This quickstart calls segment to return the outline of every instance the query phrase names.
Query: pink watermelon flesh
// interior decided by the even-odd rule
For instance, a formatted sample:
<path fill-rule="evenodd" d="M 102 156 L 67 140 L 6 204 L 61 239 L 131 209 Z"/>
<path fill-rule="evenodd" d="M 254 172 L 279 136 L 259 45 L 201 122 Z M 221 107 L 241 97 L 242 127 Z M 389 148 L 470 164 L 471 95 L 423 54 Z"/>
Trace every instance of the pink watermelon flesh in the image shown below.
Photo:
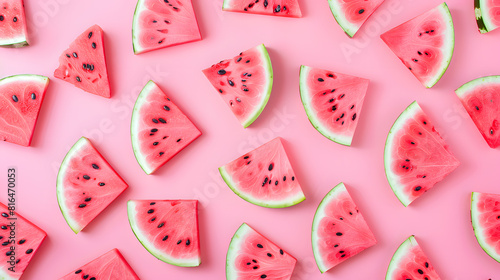
<path fill-rule="evenodd" d="M 237 12 L 256 14 L 269 15 L 289 17 L 301 17 L 302 15 L 299 5 L 298 0 L 263 0 L 259 1 L 253 0 L 224 0 L 223 9 L 224 11 Z"/>
<path fill-rule="evenodd" d="M 0 246 L 0 256 L 2 256 L 2 260 L 0 264 L 0 279 L 19 279 L 27 267 L 38 250 L 39 247 L 46 237 L 47 236 L 45 232 L 29 221 L 16 213 L 9 211 L 6 205 L 0 203 L 0 211 L 1 215 L 0 220 L 0 241 L 3 246 Z M 10 230 L 15 230 L 15 239 L 10 239 Z M 14 264 L 15 265 L 14 272 L 8 269 Z M 9 226 L 13 222 L 15 222 L 15 229 Z M 17 218 L 17 220 L 8 220 L 11 218 Z M 16 247 L 14 251 L 11 250 L 12 247 Z M 14 244 L 10 243 L 14 241 Z"/>
<path fill-rule="evenodd" d="M 30 146 L 37 120 L 49 81 L 47 77 L 35 75 L 18 75 L 5 78 L 0 80 L 0 112 L 0 140 L 6 141 L 24 146 Z"/>
<path fill-rule="evenodd" d="M 500 194 L 495 194 L 479 193 L 475 192 L 473 195 L 471 211 L 473 225 L 475 234 L 478 241 L 485 251 L 498 262 L 500 262 Z"/>
<path fill-rule="evenodd" d="M 27 37 L 27 26 L 25 14 L 24 9 L 24 5 L 23 0 L 4 0 L 0 2 L 0 47 L 21 47 L 28 46 Z"/>
<path fill-rule="evenodd" d="M 104 34 L 102 29 L 98 25 L 94 25 L 85 31 L 72 42 L 69 48 L 63 52 L 59 59 L 60 66 L 54 72 L 55 77 L 68 82 L 83 90 L 103 97 L 110 98 L 110 88 L 107 71 L 103 38 Z"/>
<path fill-rule="evenodd" d="M 201 36 L 191 0 L 172 0 L 168 1 L 160 0 L 138 0 L 134 16 L 133 35 L 134 54 L 138 54 L 185 43 L 201 40 Z"/>
<path fill-rule="evenodd" d="M 89 280 L 111 280 L 115 279 L 124 280 L 139 280 L 139 278 L 117 249 L 114 249 L 88 263 L 59 279 L 60 280 L 80 280 L 84 279 Z"/>
<path fill-rule="evenodd" d="M 385 0 L 329 0 L 331 10 L 334 15 L 336 20 L 339 24 L 350 37 L 353 37 L 354 35 L 375 11 Z"/>
<path fill-rule="evenodd" d="M 82 137 L 68 153 L 62 164 L 58 174 L 57 185 L 58 201 L 63 215 L 68 223 L 75 233 L 79 232 L 84 228 L 124 191 L 128 186 L 118 174 L 114 170 L 87 138 Z"/>

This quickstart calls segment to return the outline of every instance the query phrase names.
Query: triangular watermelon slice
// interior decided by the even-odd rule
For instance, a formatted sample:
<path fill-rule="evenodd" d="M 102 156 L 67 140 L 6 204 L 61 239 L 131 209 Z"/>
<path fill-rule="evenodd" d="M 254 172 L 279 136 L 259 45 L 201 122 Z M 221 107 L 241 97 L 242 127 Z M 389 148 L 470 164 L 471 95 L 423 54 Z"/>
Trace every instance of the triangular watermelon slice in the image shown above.
<path fill-rule="evenodd" d="M 125 190 L 128 186 L 101 155 L 87 138 L 82 137 L 74 144 L 65 157 L 60 167 L 57 179 L 57 197 L 60 209 L 67 223 L 74 232 L 78 233 L 85 227 Z"/>
<path fill-rule="evenodd" d="M 304 195 L 290 163 L 280 138 L 275 138 L 269 142 L 242 156 L 226 165 L 219 168 L 219 172 L 226 183 L 238 196 L 251 203 L 259 206 L 273 208 L 282 208 L 295 205 L 306 199 Z"/>
<path fill-rule="evenodd" d="M 233 58 L 224 60 L 202 71 L 232 111 L 236 117 L 245 128 L 254 122 L 266 106 L 271 93 L 273 81 L 273 71 L 270 58 L 264 44 L 258 46 L 241 53 Z"/>
<path fill-rule="evenodd" d="M 138 97 L 133 110 L 131 124 L 131 137 L 134 154 L 139 164 L 147 174 L 151 174 L 167 162 L 201 135 L 201 133 L 193 123 L 189 119 L 153 81 L 149 81 L 145 86 Z"/>
<path fill-rule="evenodd" d="M 288 17 L 293 17 L 297 18 L 302 16 L 302 14 L 299 5 L 298 0 L 232 0 L 224 0 L 222 9 L 225 11 L 246 13 L 255 14 L 268 15 Z"/>
<path fill-rule="evenodd" d="M 384 1 L 385 0 L 352 0 L 348 1 L 342 0 L 328 0 L 330 7 L 332 13 L 339 25 L 340 25 L 347 35 L 351 36 L 352 38 L 355 34 L 367 20 Z"/>
<path fill-rule="evenodd" d="M 201 40 L 201 36 L 196 17 L 191 0 L 138 0 L 134 14 L 132 32 L 134 53 L 138 54 L 185 43 Z"/>
<path fill-rule="evenodd" d="M 0 47 L 18 48 L 28 46 L 27 31 L 27 25 L 25 13 L 23 0 L 11 0 L 0 2 Z"/>
<path fill-rule="evenodd" d="M 198 202 L 194 200 L 131 200 L 128 203 L 128 216 L 131 227 L 136 237 L 147 250 L 155 257 L 167 263 L 178 266 L 187 267 L 192 267 L 199 266 L 201 262 L 198 221 Z"/>
<path fill-rule="evenodd" d="M 473 192 L 471 202 L 471 220 L 475 235 L 478 242 L 485 252 L 495 260 L 500 263 L 500 194 L 490 194 L 475 192 Z"/>
<path fill-rule="evenodd" d="M 449 66 L 454 50 L 455 39 L 453 21 L 447 5 L 444 3 L 437 7 L 406 22 L 392 29 L 381 35 L 382 40 L 386 43 L 393 52 L 413 74 L 425 87 L 430 88 L 438 82 Z"/>
<path fill-rule="evenodd" d="M 24 146 L 30 146 L 35 127 L 38 117 L 45 95 L 46 90 L 49 83 L 49 78 L 37 75 L 16 75 L 0 79 L 0 109 L 0 141 L 6 141 Z"/>
<path fill-rule="evenodd" d="M 322 134 L 329 139 L 340 144 L 350 146 L 358 123 L 362 107 L 369 82 L 369 80 L 335 72 L 306 66 L 302 66 L 300 73 L 300 87 L 301 99 L 311 124 Z"/>
<path fill-rule="evenodd" d="M 444 140 L 439 134 L 428 117 L 415 101 L 400 115 L 393 125 L 388 135 L 385 147 L 384 162 L 386 175 L 389 183 L 393 191 L 403 205 L 407 206 L 430 189 L 458 167 L 460 163 L 451 152 Z"/>
<path fill-rule="evenodd" d="M 60 66 L 54 72 L 55 77 L 68 82 L 85 91 L 108 98 L 111 97 L 105 55 L 104 42 L 103 38 L 104 32 L 98 25 L 94 25 L 80 35 L 73 41 L 68 49 L 63 52 L 59 59 Z"/>
<path fill-rule="evenodd" d="M 497 0 L 474 0 L 475 10 L 475 14 L 478 28 L 481 33 L 486 33 L 491 31 L 500 27 L 500 2 Z"/>
<path fill-rule="evenodd" d="M 226 280 L 256 279 L 272 279 L 287 280 L 291 279 L 293 271 L 297 262 L 295 258 L 259 233 L 245 223 L 243 223 L 238 229 L 231 240 L 226 257 Z"/>

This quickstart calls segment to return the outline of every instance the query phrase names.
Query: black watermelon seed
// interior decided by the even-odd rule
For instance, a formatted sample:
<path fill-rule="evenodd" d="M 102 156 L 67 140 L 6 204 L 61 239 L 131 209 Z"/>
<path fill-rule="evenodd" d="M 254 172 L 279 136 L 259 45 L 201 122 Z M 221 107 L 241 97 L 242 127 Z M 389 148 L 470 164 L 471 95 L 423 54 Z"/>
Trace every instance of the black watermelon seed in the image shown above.
<path fill-rule="evenodd" d="M 341 258 L 344 258 L 346 255 L 347 254 L 343 254 L 342 253 Z"/>
<path fill-rule="evenodd" d="M 12 95 L 12 98 L 14 102 L 18 102 L 19 101 L 17 96 L 16 95 Z"/>
<path fill-rule="evenodd" d="M 99 166 L 95 164 L 92 164 L 92 167 L 95 169 L 99 169 Z"/>
<path fill-rule="evenodd" d="M 163 108 L 164 110 L 169 111 L 170 111 L 170 108 L 169 107 L 165 105 Z"/>
<path fill-rule="evenodd" d="M 9 255 L 14 254 L 14 251 L 8 251 L 7 253 L 6 251 L 6 256 L 11 256 Z"/>
<path fill-rule="evenodd" d="M 226 73 L 227 72 L 223 69 L 220 69 L 220 71 L 219 69 L 217 73 L 220 75 L 225 75 Z"/>
<path fill-rule="evenodd" d="M 353 122 L 356 118 L 356 112 L 352 117 Z"/>
<path fill-rule="evenodd" d="M 428 268 L 429 267 L 429 263 L 427 262 L 425 262 L 425 267 Z"/>
<path fill-rule="evenodd" d="M 269 171 L 273 171 L 272 170 L 274 166 L 272 163 L 271 163 L 268 168 Z"/>
<path fill-rule="evenodd" d="M 337 236 L 341 236 L 344 235 L 340 232 L 337 232 L 336 234 Z"/>
<path fill-rule="evenodd" d="M 91 45 L 93 49 L 96 49 L 96 44 L 94 41 Z"/>
<path fill-rule="evenodd" d="M 93 34 L 93 32 L 89 32 L 88 36 L 89 40 L 92 36 Z"/>
<path fill-rule="evenodd" d="M 65 55 L 69 58 L 72 57 L 68 54 Z"/>
<path fill-rule="evenodd" d="M 79 208 L 83 208 L 87 206 L 87 205 L 83 203 L 78 206 Z"/>
<path fill-rule="evenodd" d="M 33 251 L 33 249 L 28 249 L 27 251 L 26 249 L 26 254 L 31 254 Z"/>
<path fill-rule="evenodd" d="M 263 4 L 266 9 L 268 5 L 268 0 L 264 0 L 264 3 Z"/>
<path fill-rule="evenodd" d="M 166 241 L 168 239 L 168 235 L 167 235 L 163 237 L 162 241 Z"/>
<path fill-rule="evenodd" d="M 3 21 L 5 19 L 3 15 L 0 15 L 0 21 Z"/>
<path fill-rule="evenodd" d="M 79 82 L 81 82 L 81 78 L 78 76 L 76 76 L 76 80 Z"/>
<path fill-rule="evenodd" d="M 159 152 L 159 156 L 162 156 L 164 153 L 165 152 Z"/>
<path fill-rule="evenodd" d="M 337 110 L 337 106 L 335 105 L 333 106 L 332 107 L 332 111 L 336 111 Z"/>
<path fill-rule="evenodd" d="M 6 230 L 8 228 L 4 225 L 0 227 L 1 229 Z"/>
<path fill-rule="evenodd" d="M 293 177 L 292 175 L 292 181 L 296 180 L 295 179 L 294 175 Z"/>
<path fill-rule="evenodd" d="M 342 254 L 346 251 L 341 250 L 341 251 L 338 252 Z"/>
<path fill-rule="evenodd" d="M 420 191 L 422 189 L 421 186 L 417 186 L 415 189 L 415 191 Z"/>
<path fill-rule="evenodd" d="M 494 133 L 493 129 L 490 129 L 490 134 L 493 135 Z"/>
<path fill-rule="evenodd" d="M 83 178 L 87 180 L 91 179 L 89 178 L 91 177 L 87 175 L 83 175 Z"/>
<path fill-rule="evenodd" d="M 150 209 L 146 212 L 149 214 L 150 214 L 154 213 L 154 209 Z"/>
<path fill-rule="evenodd" d="M 182 240 L 178 240 L 177 245 L 181 244 L 182 242 Z"/>
<path fill-rule="evenodd" d="M 280 249 L 280 254 L 283 255 L 284 253 L 282 249 Z"/>
<path fill-rule="evenodd" d="M 352 110 L 355 106 L 356 105 L 353 105 L 349 108 Z"/>
<path fill-rule="evenodd" d="M 154 142 L 153 145 L 155 146 L 159 144 L 159 142 Z"/>
<path fill-rule="evenodd" d="M 36 95 L 37 94 L 33 93 L 31 95 L 32 100 L 35 100 L 36 99 Z"/>
<path fill-rule="evenodd" d="M 76 52 L 74 52 L 72 53 L 73 57 L 78 58 L 78 56 Z"/>
<path fill-rule="evenodd" d="M 286 181 L 286 176 L 284 176 L 283 179 L 283 181 Z"/>
<path fill-rule="evenodd" d="M 166 123 L 166 120 L 162 118 L 157 119 L 162 123 Z"/>
<path fill-rule="evenodd" d="M 341 113 L 343 114 L 339 117 L 342 118 L 344 117 L 344 113 Z"/>
<path fill-rule="evenodd" d="M 91 201 L 91 197 L 89 197 L 84 200 L 86 202 L 87 202 Z"/>
<path fill-rule="evenodd" d="M 152 129 L 151 130 L 152 134 L 153 133 L 158 131 L 158 129 L 154 128 Z"/>
<path fill-rule="evenodd" d="M 0 245 L 5 246 L 6 246 L 10 243 L 8 242 L 4 242 Z"/>
<path fill-rule="evenodd" d="M 101 183 L 100 181 L 99 186 L 104 186 L 106 184 L 102 182 Z"/>
<path fill-rule="evenodd" d="M 249 60 L 248 60 L 244 63 L 249 63 L 251 61 Z"/>
<path fill-rule="evenodd" d="M 264 274 L 259 277 L 263 279 L 268 277 L 267 276 L 267 275 Z M 278 4 L 278 6 L 279 6 L 279 5 Z"/>
<path fill-rule="evenodd" d="M 257 267 L 259 266 L 254 266 L 253 268 L 254 270 L 259 268 Z"/>
<path fill-rule="evenodd" d="M 164 223 L 163 222 L 159 224 L 158 227 L 159 228 L 160 228 L 164 226 Z"/>
<path fill-rule="evenodd" d="M 8 217 L 8 214 L 6 213 L 2 213 L 1 215 L 6 218 Z"/>
<path fill-rule="evenodd" d="M 322 78 L 318 78 L 319 83 L 320 82 L 324 82 L 324 79 Z"/>
<path fill-rule="evenodd" d="M 157 203 L 155 202 L 151 202 L 150 205 L 155 205 Z"/>
<path fill-rule="evenodd" d="M 417 270 L 419 274 L 423 274 L 424 272 L 420 269 Z"/>
<path fill-rule="evenodd" d="M 17 265 L 20 261 L 20 259 L 17 259 L 16 262 Z"/>
<path fill-rule="evenodd" d="M 96 280 L 96 278 L 94 277 L 92 277 L 88 280 Z"/>
<path fill-rule="evenodd" d="M 244 88 L 243 91 L 248 92 L 250 90 L 248 88 Z"/>
<path fill-rule="evenodd" d="M 222 89 L 219 89 L 219 92 L 222 93 L 223 93 Z"/>
<path fill-rule="evenodd" d="M 26 240 L 24 239 L 22 239 L 17 243 L 21 245 L 22 244 L 26 242 Z"/>
<path fill-rule="evenodd" d="M 259 244 L 257 244 L 258 249 L 259 248 L 263 248 L 263 245 Z"/>
<path fill-rule="evenodd" d="M 81 278 L 86 279 L 89 277 L 88 273 L 87 275 L 85 275 Z"/>
<path fill-rule="evenodd" d="M 338 247 L 340 245 L 336 244 L 335 243 L 334 247 Z"/>
<path fill-rule="evenodd" d="M 366 11 L 363 9 L 361 9 L 357 12 L 360 14 L 364 13 Z"/>
<path fill-rule="evenodd" d="M 17 22 L 18 18 L 17 20 L 17 17 L 14 17 L 13 20 L 13 22 Z"/>
<path fill-rule="evenodd" d="M 271 253 L 267 253 L 268 258 L 269 257 L 272 257 L 272 254 Z"/>
<path fill-rule="evenodd" d="M 154 222 L 156 219 L 156 217 L 152 217 L 154 218 L 150 219 L 151 222 Z"/>
<path fill-rule="evenodd" d="M 82 270 L 80 269 L 76 271 L 75 270 L 75 274 L 78 274 L 82 272 Z"/>
<path fill-rule="evenodd" d="M 186 244 L 188 247 L 191 243 L 189 239 L 188 240 L 187 238 Z"/>
<path fill-rule="evenodd" d="M 229 85 L 231 86 L 235 86 L 234 82 L 232 80 L 228 80 Z"/>
<path fill-rule="evenodd" d="M 242 57 L 239 57 L 236 62 L 240 62 L 242 59 Z"/>
<path fill-rule="evenodd" d="M 411 142 L 412 145 L 415 145 L 415 142 Z"/>
<path fill-rule="evenodd" d="M 159 123 L 157 119 L 153 118 L 152 121 L 155 123 Z"/>
<path fill-rule="evenodd" d="M 279 5 L 278 4 L 274 11 L 275 13 L 279 13 L 281 10 L 281 6 Z"/>
<path fill-rule="evenodd" d="M 180 142 L 181 140 L 182 139 L 177 139 L 177 142 Z"/>

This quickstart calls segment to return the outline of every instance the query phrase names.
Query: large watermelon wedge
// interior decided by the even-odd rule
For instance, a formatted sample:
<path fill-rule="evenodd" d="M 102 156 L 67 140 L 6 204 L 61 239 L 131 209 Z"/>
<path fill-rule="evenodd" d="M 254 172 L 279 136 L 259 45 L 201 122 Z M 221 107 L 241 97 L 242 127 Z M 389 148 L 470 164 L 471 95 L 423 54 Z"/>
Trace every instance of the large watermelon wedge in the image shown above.
<path fill-rule="evenodd" d="M 150 174 L 154 172 L 201 135 L 201 133 L 189 119 L 153 81 L 149 81 L 145 86 L 138 97 L 133 110 L 131 124 L 131 137 L 134 154 L 139 164 L 146 173 Z"/>
<path fill-rule="evenodd" d="M 360 114 L 369 82 L 369 80 L 335 72 L 306 66 L 302 66 L 300 73 L 300 89 L 301 99 L 311 124 L 322 134 L 329 139 L 340 144 L 350 146 L 359 120 Z"/>
<path fill-rule="evenodd" d="M 323 273 L 368 248 L 374 246 L 377 242 L 374 236 L 356 205 L 349 194 L 344 184 L 340 183 L 331 190 L 323 199 L 318 207 L 314 217 L 312 229 L 312 246 L 316 263 L 320 271 Z"/>
<path fill-rule="evenodd" d="M 486 33 L 500 27 L 500 2 L 497 0 L 474 0 L 475 8 L 475 12 L 478 28 L 481 33 Z"/>
<path fill-rule="evenodd" d="M 24 146 L 30 146 L 35 127 L 49 81 L 48 77 L 36 75 L 16 75 L 0 79 L 0 109 L 0 141 L 6 141 Z"/>
<path fill-rule="evenodd" d="M 132 32 L 134 53 L 138 54 L 185 43 L 201 40 L 201 36 L 196 17 L 191 0 L 138 0 L 134 14 Z"/>
<path fill-rule="evenodd" d="M 275 138 L 269 142 L 244 155 L 224 166 L 219 168 L 219 172 L 226 183 L 236 194 L 245 200 L 256 205 L 271 208 L 282 208 L 292 206 L 305 200 L 305 197 L 286 154 L 280 138 Z"/>
<path fill-rule="evenodd" d="M 488 144 L 492 148 L 497 148 L 500 144 L 500 76 L 489 76 L 476 79 L 468 82 L 455 91 L 461 102 Z"/>
<path fill-rule="evenodd" d="M 444 3 L 437 7 L 402 24 L 392 29 L 381 35 L 382 40 L 386 43 L 393 52 L 413 74 L 425 87 L 430 88 L 438 82 L 449 66 L 454 50 L 454 28 L 452 18 L 447 5 Z"/>
<path fill-rule="evenodd" d="M 58 280 L 83 280 L 81 279 L 92 280 L 139 280 L 139 278 L 117 249 L 112 249 L 112 250 L 73 271 Z"/>
<path fill-rule="evenodd" d="M 500 262 L 500 194 L 490 194 L 473 192 L 471 202 L 471 220 L 475 235 L 478 242 L 485 252 L 498 262 Z"/>
<path fill-rule="evenodd" d="M 243 52 L 231 59 L 224 60 L 202 71 L 218 92 L 240 122 L 245 128 L 254 122 L 266 106 L 271 93 L 273 82 L 273 71 L 270 58 L 264 45 L 263 44 Z"/>
<path fill-rule="evenodd" d="M 263 236 L 245 223 L 243 223 L 232 237 L 226 257 L 226 280 L 268 279 L 283 280 L 290 280 L 297 261 L 295 258 Z"/>
<path fill-rule="evenodd" d="M 415 239 L 413 235 L 412 235 L 402 243 L 394 254 L 389 265 L 385 280 L 400 280 L 404 279 L 421 280 L 438 280 L 442 279 L 438 275 L 425 254 Z"/>
<path fill-rule="evenodd" d="M 254 14 L 269 15 L 289 17 L 301 17 L 302 15 L 299 5 L 298 0 L 261 0 L 263 1 L 255 0 L 224 0 L 222 9 L 225 11 L 247 13 Z"/>
<path fill-rule="evenodd" d="M 136 237 L 147 250 L 155 257 L 167 263 L 178 266 L 187 267 L 192 267 L 199 266 L 201 262 L 198 222 L 198 202 L 194 200 L 131 200 L 128 203 L 128 216 L 131 227 Z"/>
<path fill-rule="evenodd" d="M 430 189 L 458 167 L 460 163 L 451 152 L 444 140 L 439 134 L 430 120 L 420 107 L 416 101 L 407 107 L 405 111 L 400 115 L 393 125 L 388 135 L 385 147 L 384 160 L 386 176 L 393 191 L 403 205 L 407 206 L 412 202 Z"/>
<path fill-rule="evenodd" d="M 373 13 L 385 0 L 328 0 L 330 7 L 331 11 L 339 25 L 340 25 L 347 35 L 351 36 L 352 38 L 355 34 Z"/>
<path fill-rule="evenodd" d="M 23 0 L 11 0 L 5 1 L 0 2 L 0 47 L 6 47 L 17 48 L 21 47 L 28 46 L 27 31 L 27 25 L 25 13 Z"/>
<path fill-rule="evenodd" d="M 72 230 L 76 233 L 80 232 L 84 228 L 126 189 L 128 186 L 101 155 L 87 138 L 82 137 L 74 144 L 65 157 L 61 165 L 57 178 L 57 197 L 60 209 L 66 221 Z"/>

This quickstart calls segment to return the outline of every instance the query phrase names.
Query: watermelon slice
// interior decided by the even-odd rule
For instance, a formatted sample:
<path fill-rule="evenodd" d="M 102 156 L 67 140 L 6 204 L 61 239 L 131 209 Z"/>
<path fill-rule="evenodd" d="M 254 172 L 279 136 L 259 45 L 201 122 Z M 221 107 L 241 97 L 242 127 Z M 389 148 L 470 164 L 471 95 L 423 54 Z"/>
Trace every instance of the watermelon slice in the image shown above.
<path fill-rule="evenodd" d="M 6 205 L 0 203 L 0 211 L 1 215 L 0 220 L 0 239 L 2 243 L 0 247 L 0 254 L 1 258 L 0 267 L 0 279 L 11 280 L 20 279 L 25 270 L 38 250 L 39 247 L 46 237 L 47 235 L 44 231 L 20 215 L 16 212 L 9 211 Z M 15 236 L 13 240 L 10 234 L 11 230 L 15 230 Z M 15 222 L 15 226 L 11 226 L 11 222 Z M 11 271 L 12 267 L 14 267 L 14 271 Z M 11 250 L 13 246 L 15 250 Z"/>
<path fill-rule="evenodd" d="M 130 200 L 128 203 L 128 216 L 131 227 L 136 237 L 147 250 L 155 257 L 167 263 L 178 266 L 187 267 L 192 267 L 199 266 L 201 262 L 198 222 L 198 202 L 195 200 L 166 200 L 160 201 Z"/>
<path fill-rule="evenodd" d="M 301 66 L 300 75 L 300 87 L 301 99 L 311 124 L 322 134 L 329 139 L 340 144 L 350 146 L 357 126 L 366 92 L 369 84 L 369 80 L 326 70 L 305 66 Z"/>
<path fill-rule="evenodd" d="M 273 71 L 270 58 L 264 44 L 258 46 L 246 51 L 231 59 L 224 60 L 202 71 L 215 88 L 240 122 L 245 128 L 254 122 L 266 106 L 271 93 L 273 81 Z"/>
<path fill-rule="evenodd" d="M 312 244 L 314 256 L 319 270 L 323 273 L 329 270 L 348 259 L 368 248 L 374 246 L 377 242 L 374 236 L 356 205 L 349 194 L 344 184 L 340 183 L 331 190 L 323 199 L 318 207 L 314 217 L 312 229 Z"/>
<path fill-rule="evenodd" d="M 0 111 L 0 141 L 6 141 L 24 146 L 30 146 L 35 127 L 49 81 L 48 77 L 36 75 L 16 75 L 0 79 Z"/>
<path fill-rule="evenodd" d="M 489 76 L 476 79 L 468 82 L 455 91 L 460 100 L 486 141 L 491 148 L 497 148 L 500 144 L 500 76 Z"/>
<path fill-rule="evenodd" d="M 222 9 L 225 11 L 247 13 L 254 14 L 269 15 L 289 17 L 293 17 L 297 18 L 302 16 L 302 14 L 299 5 L 298 0 L 261 0 L 263 1 L 255 0 L 224 0 Z"/>
<path fill-rule="evenodd" d="M 75 41 L 71 43 L 70 47 L 62 53 L 59 59 L 60 66 L 54 72 L 55 77 L 68 82 L 83 90 L 103 97 L 110 98 L 110 88 L 107 71 L 103 38 L 104 34 L 102 29 L 98 25 L 94 25 L 77 37 Z"/>
<path fill-rule="evenodd" d="M 500 194 L 490 194 L 473 192 L 471 202 L 471 220 L 475 235 L 478 242 L 485 252 L 498 262 L 500 262 Z"/>
<path fill-rule="evenodd" d="M 267 279 L 286 280 L 291 279 L 291 277 L 297 261 L 295 258 L 273 243 L 265 237 L 253 229 L 244 222 L 236 232 L 232 238 L 229 247 L 226 258 L 226 280 L 261 279 Z"/>
<path fill-rule="evenodd" d="M 131 125 L 131 137 L 134 154 L 139 164 L 148 175 L 154 172 L 202 134 L 188 118 L 166 95 L 153 81 L 149 81 L 145 86 L 138 97 L 133 110 Z"/>
<path fill-rule="evenodd" d="M 126 189 L 127 185 L 95 148 L 87 138 L 82 137 L 74 144 L 65 157 L 60 167 L 57 178 L 57 197 L 60 209 L 66 221 L 72 230 L 76 233 L 80 232 L 84 228 Z"/>
<path fill-rule="evenodd" d="M 486 33 L 500 27 L 500 2 L 497 0 L 474 0 L 475 8 L 476 19 L 479 31 L 482 33 Z"/>
<path fill-rule="evenodd" d="M 219 168 L 219 172 L 226 183 L 238 196 L 249 202 L 259 206 L 271 208 L 282 208 L 295 205 L 305 200 L 305 197 L 286 154 L 280 138 L 275 138 L 269 142 L 244 155 L 224 166 Z"/>
<path fill-rule="evenodd" d="M 356 33 L 367 20 L 384 1 L 385 0 L 328 0 L 330 7 L 332 13 L 338 24 L 339 24 L 348 36 L 353 37 Z"/>
<path fill-rule="evenodd" d="M 79 280 L 83 279 L 92 280 L 108 279 L 111 280 L 115 279 L 126 280 L 139 280 L 139 278 L 117 249 L 114 249 L 99 257 L 59 279 L 60 280 Z"/>
<path fill-rule="evenodd" d="M 425 87 L 430 88 L 438 82 L 449 66 L 454 50 L 454 28 L 451 15 L 447 5 L 444 3 L 437 7 L 402 24 L 392 29 L 381 35 L 382 39 L 402 62 Z"/>
<path fill-rule="evenodd" d="M 386 276 L 385 280 L 399 280 L 403 279 L 422 280 L 437 280 L 441 279 L 438 275 L 425 254 L 415 239 L 413 235 L 412 235 L 401 244 L 391 259 Z"/>
<path fill-rule="evenodd" d="M 0 47 L 5 47 L 16 48 L 28 46 L 27 31 L 27 24 L 25 15 L 24 6 L 23 0 L 11 0 L 0 2 Z"/>
<path fill-rule="evenodd" d="M 201 40 L 201 36 L 191 0 L 138 0 L 134 14 L 132 32 L 134 53 L 139 54 L 167 47 L 195 41 Z"/>
<path fill-rule="evenodd" d="M 416 101 L 407 107 L 405 111 L 396 120 L 389 133 L 386 141 L 384 157 L 385 170 L 388 181 L 393 191 L 403 205 L 406 206 L 426 192 L 443 179 L 459 166 L 460 162 L 452 154 L 444 140 L 439 134 L 430 120 L 420 107 Z"/>

